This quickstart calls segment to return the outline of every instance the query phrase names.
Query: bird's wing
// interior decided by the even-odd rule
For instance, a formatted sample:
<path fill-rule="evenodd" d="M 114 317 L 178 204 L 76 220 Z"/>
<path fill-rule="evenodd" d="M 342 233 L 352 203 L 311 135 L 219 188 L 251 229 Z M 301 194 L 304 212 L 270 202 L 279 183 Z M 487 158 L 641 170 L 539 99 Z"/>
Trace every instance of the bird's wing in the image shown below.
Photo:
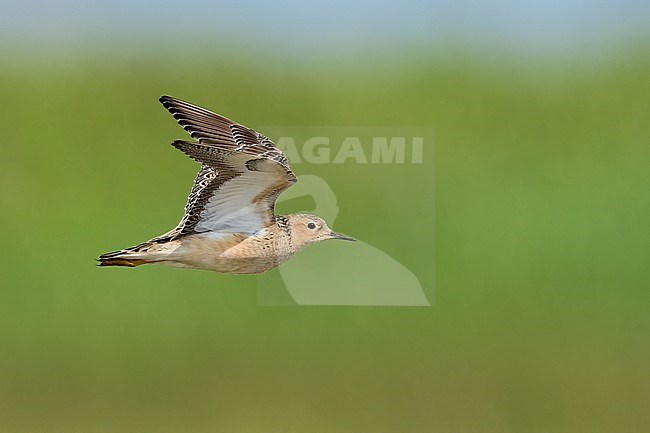
<path fill-rule="evenodd" d="M 214 231 L 222 233 L 243 233 L 252 234 L 274 222 L 274 206 L 277 196 L 297 180 L 282 152 L 265 136 L 241 125 L 235 123 L 222 116 L 183 101 L 164 95 L 160 101 L 197 142 L 175 141 L 172 145 L 202 164 L 196 178 L 187 202 L 184 215 L 176 228 L 163 236 L 174 237 L 184 234 Z"/>

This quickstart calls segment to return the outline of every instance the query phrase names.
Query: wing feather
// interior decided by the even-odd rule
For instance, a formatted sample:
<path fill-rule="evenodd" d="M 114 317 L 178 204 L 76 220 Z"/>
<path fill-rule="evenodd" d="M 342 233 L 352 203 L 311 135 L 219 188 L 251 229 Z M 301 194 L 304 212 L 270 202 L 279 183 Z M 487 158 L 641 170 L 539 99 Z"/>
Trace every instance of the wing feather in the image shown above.
<path fill-rule="evenodd" d="M 170 237 L 196 232 L 212 231 L 234 233 L 254 233 L 275 221 L 274 206 L 277 196 L 296 181 L 287 159 L 267 137 L 255 131 L 195 105 L 164 95 L 160 100 L 178 122 L 198 142 L 176 141 L 171 144 L 202 164 L 185 207 L 185 213 L 176 228 L 163 236 Z"/>

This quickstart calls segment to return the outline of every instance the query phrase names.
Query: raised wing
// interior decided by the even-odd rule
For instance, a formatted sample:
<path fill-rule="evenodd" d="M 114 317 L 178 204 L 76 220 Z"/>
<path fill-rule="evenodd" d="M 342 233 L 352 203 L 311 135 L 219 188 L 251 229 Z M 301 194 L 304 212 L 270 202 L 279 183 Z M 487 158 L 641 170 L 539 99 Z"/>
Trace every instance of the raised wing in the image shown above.
<path fill-rule="evenodd" d="M 267 137 L 215 113 L 169 96 L 163 96 L 160 101 L 197 142 L 175 141 L 174 146 L 202 164 L 185 207 L 185 214 L 176 228 L 163 236 L 170 237 L 197 232 L 242 233 L 252 234 L 274 222 L 274 204 L 278 195 L 294 183 L 296 179 L 285 156 Z"/>

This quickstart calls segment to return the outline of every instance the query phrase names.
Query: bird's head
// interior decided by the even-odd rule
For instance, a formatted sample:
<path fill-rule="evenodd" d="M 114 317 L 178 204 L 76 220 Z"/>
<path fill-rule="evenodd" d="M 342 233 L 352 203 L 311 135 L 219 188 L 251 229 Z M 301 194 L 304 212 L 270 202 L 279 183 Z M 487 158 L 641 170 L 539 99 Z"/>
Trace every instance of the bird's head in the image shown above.
<path fill-rule="evenodd" d="M 302 244 L 309 244 L 318 242 L 329 239 L 336 239 L 352 241 L 356 241 L 355 239 L 335 232 L 331 230 L 323 219 L 317 216 L 308 214 L 292 214 L 287 216 L 293 240 L 297 240 Z"/>

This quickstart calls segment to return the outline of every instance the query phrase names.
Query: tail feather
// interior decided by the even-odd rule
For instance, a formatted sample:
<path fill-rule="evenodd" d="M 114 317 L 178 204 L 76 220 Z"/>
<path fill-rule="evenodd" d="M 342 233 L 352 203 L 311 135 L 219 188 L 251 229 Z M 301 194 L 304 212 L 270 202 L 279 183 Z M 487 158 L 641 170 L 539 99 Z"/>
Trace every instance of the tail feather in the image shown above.
<path fill-rule="evenodd" d="M 172 239 L 164 235 L 152 239 L 148 241 L 132 247 L 103 254 L 97 259 L 99 262 L 98 266 L 118 266 L 133 267 L 150 263 L 166 263 L 174 261 L 173 253 L 180 245 L 180 241 Z"/>
<path fill-rule="evenodd" d="M 134 259 L 120 258 L 101 258 L 101 257 L 97 260 L 99 261 L 98 266 L 102 267 L 105 266 L 112 266 L 133 267 L 147 263 L 145 260 Z"/>
<path fill-rule="evenodd" d="M 100 255 L 97 260 L 99 261 L 98 266 L 115 266 L 134 267 L 143 264 L 149 263 L 153 260 L 147 260 L 145 257 L 149 248 L 152 244 L 150 241 L 136 246 L 121 250 L 111 252 Z"/>

